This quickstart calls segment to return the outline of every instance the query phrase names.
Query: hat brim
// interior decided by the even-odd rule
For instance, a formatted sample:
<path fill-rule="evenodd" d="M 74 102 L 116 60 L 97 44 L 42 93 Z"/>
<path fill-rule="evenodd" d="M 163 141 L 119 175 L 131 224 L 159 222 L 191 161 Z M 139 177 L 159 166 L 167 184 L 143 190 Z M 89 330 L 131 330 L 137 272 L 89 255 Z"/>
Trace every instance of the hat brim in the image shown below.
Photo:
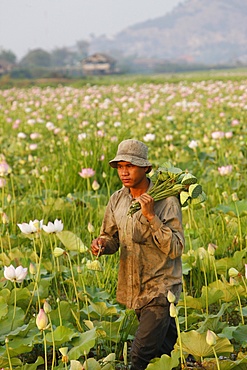
<path fill-rule="evenodd" d="M 117 163 L 121 161 L 130 163 L 137 166 L 142 167 L 152 167 L 152 165 L 149 161 L 142 158 L 137 157 L 132 155 L 117 155 L 113 160 L 109 161 L 109 165 L 114 168 L 117 168 Z M 150 172 L 151 170 L 151 168 L 150 169 L 150 171 L 147 172 Z"/>

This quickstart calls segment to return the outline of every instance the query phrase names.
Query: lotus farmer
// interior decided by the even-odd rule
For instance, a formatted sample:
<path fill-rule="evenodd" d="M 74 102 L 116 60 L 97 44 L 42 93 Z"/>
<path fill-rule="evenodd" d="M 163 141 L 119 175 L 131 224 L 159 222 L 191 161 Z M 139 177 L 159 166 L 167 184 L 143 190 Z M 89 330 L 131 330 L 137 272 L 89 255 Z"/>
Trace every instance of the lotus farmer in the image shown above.
<path fill-rule="evenodd" d="M 120 250 L 120 261 L 117 292 L 117 301 L 128 308 L 135 310 L 139 323 L 131 350 L 131 370 L 141 370 L 146 368 L 150 360 L 163 354 L 170 354 L 177 339 L 177 332 L 174 318 L 170 317 L 169 306 L 167 295 L 169 290 L 173 293 L 178 301 L 182 287 L 182 272 L 181 257 L 184 247 L 184 235 L 182 225 L 182 213 L 178 198 L 174 196 L 155 202 L 147 192 L 153 185 L 147 175 L 152 170 L 152 165 L 148 159 L 148 148 L 144 143 L 133 139 L 123 140 L 119 145 L 116 157 L 109 162 L 111 167 L 116 168 L 123 187 L 112 194 L 106 209 L 99 237 L 93 240 L 91 248 L 94 255 L 112 254 Z M 127 215 L 130 205 L 136 201 L 140 203 L 141 209 L 131 216 Z"/>

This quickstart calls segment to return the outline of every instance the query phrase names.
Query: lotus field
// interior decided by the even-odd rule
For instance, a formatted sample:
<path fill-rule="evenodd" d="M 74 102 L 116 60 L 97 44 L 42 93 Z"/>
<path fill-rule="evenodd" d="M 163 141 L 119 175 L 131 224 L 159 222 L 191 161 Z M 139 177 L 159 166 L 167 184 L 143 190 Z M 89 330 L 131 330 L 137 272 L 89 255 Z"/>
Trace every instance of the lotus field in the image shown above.
<path fill-rule="evenodd" d="M 247 151 L 247 79 L 230 77 L 225 79 L 183 80 L 176 82 L 164 80 L 141 82 L 136 81 L 88 85 L 80 87 L 69 86 L 14 88 L 0 90 L 0 341 L 0 369 L 82 369 L 93 370 L 129 369 L 129 351 L 137 325 L 134 312 L 118 304 L 115 297 L 119 254 L 97 258 L 92 255 L 90 249 L 91 240 L 98 235 L 105 208 L 110 195 L 121 186 L 116 171 L 107 164 L 114 157 L 119 143 L 123 139 L 134 138 L 145 142 L 149 148 L 149 159 L 153 164 L 153 171 L 168 162 L 195 177 L 206 195 L 203 202 L 195 202 L 182 207 L 186 246 L 182 257 L 183 267 L 183 291 L 177 306 L 172 306 L 171 314 L 175 317 L 179 338 L 171 355 L 152 360 L 147 369 L 247 369 L 247 363 Z"/>

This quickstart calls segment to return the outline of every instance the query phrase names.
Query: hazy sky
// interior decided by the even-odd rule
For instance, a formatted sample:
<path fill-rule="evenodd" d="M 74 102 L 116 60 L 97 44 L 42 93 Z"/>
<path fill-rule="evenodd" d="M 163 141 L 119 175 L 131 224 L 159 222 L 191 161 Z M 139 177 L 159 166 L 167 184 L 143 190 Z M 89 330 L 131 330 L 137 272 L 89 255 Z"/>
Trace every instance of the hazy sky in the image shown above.
<path fill-rule="evenodd" d="M 78 40 L 90 40 L 90 35 L 99 36 L 103 34 L 107 36 L 113 36 L 127 27 L 143 21 L 165 15 L 185 0 L 0 0 L 0 49 L 10 50 L 16 54 L 19 59 L 30 50 L 41 48 L 49 52 L 57 47 L 74 46 Z"/>

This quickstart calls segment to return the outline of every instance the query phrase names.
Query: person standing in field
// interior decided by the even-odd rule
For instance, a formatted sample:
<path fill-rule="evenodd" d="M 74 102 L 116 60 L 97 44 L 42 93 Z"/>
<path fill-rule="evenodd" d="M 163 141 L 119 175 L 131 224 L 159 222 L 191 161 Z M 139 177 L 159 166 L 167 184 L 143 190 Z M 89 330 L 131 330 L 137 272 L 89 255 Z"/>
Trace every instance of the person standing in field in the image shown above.
<path fill-rule="evenodd" d="M 176 297 L 177 302 L 182 289 L 182 270 L 181 257 L 184 247 L 184 236 L 182 224 L 182 213 L 178 198 L 173 196 L 166 199 L 155 202 L 147 192 L 153 185 L 147 175 L 152 169 L 152 164 L 147 160 L 148 148 L 143 142 L 131 139 L 120 142 L 116 157 L 109 162 L 110 166 L 117 169 L 119 177 L 123 185 L 121 189 L 113 193 L 107 205 L 99 236 L 92 241 L 91 248 L 93 255 L 113 254 L 120 249 L 120 261 L 117 291 L 117 301 L 128 308 L 135 310 L 139 323 L 131 349 L 131 370 L 141 370 L 146 368 L 150 360 L 163 354 L 170 354 L 177 339 L 177 332 L 174 318 L 170 317 L 169 306 L 167 296 L 169 289 Z M 142 208 L 132 216 L 127 216 L 130 205 L 138 200 Z"/>

